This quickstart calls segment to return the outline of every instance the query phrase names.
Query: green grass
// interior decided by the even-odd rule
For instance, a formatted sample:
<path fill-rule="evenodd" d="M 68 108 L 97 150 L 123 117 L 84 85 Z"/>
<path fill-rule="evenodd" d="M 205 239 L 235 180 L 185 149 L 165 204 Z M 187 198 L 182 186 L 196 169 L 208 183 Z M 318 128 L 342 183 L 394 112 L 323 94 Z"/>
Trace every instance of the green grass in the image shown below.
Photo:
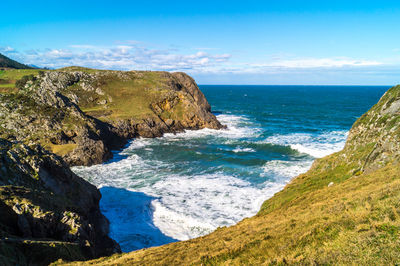
<path fill-rule="evenodd" d="M 20 79 L 24 76 L 29 75 L 35 75 L 39 73 L 37 72 L 42 71 L 39 69 L 8 69 L 4 70 L 0 70 L 0 79 L 4 80 L 5 82 L 0 84 L 0 93 L 13 93 L 17 91 L 15 87 L 15 82 Z"/>
<path fill-rule="evenodd" d="M 82 90 L 79 83 L 69 87 L 68 90 L 74 92 L 80 99 L 79 107 L 89 114 L 104 120 L 126 119 L 127 118 L 139 119 L 156 116 L 151 108 L 151 104 L 163 100 L 170 91 L 169 84 L 171 77 L 167 76 L 162 72 L 137 71 L 125 72 L 107 71 L 88 69 L 76 67 L 71 67 L 61 70 L 74 71 L 83 71 L 89 73 L 100 73 L 101 77 L 92 84 L 96 88 L 100 88 L 106 95 L 99 95 L 94 92 L 86 91 Z M 108 103 L 105 105 L 100 105 L 96 102 L 107 99 Z M 123 73 L 124 77 L 119 77 L 117 73 Z M 110 96 L 112 101 L 108 100 Z"/>
<path fill-rule="evenodd" d="M 65 144 L 59 145 L 49 144 L 49 147 L 45 147 L 47 148 L 54 153 L 60 156 L 63 156 L 73 151 L 77 146 L 78 145 L 73 143 L 71 144 Z"/>

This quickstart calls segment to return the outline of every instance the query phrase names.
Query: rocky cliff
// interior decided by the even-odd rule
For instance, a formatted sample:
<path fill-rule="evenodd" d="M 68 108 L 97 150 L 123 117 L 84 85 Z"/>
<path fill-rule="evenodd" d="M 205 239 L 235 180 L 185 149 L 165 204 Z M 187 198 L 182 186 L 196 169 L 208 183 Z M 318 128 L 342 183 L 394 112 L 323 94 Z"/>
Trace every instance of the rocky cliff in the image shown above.
<path fill-rule="evenodd" d="M 0 265 L 47 264 L 59 258 L 70 259 L 81 259 L 94 258 L 120 252 L 119 245 L 108 236 L 108 221 L 101 213 L 99 207 L 100 193 L 95 187 L 74 174 L 60 157 L 48 152 L 38 145 L 27 145 L 0 139 Z"/>
<path fill-rule="evenodd" d="M 355 123 L 350 132 L 344 151 L 350 160 L 358 160 L 358 169 L 359 173 L 364 172 L 370 172 L 380 168 L 391 162 L 398 162 L 400 157 L 400 86 L 396 86 L 387 91 L 382 97 L 379 102 L 375 105 Z M 354 154 L 357 154 L 356 150 L 366 149 L 366 156 L 361 158 L 352 158 Z"/>
<path fill-rule="evenodd" d="M 31 75 L 21 87 L 17 93 L 0 95 L 0 135 L 6 138 L 31 143 L 39 143 L 49 150 L 61 156 L 71 165 L 89 165 L 103 162 L 111 156 L 111 149 L 116 149 L 125 144 L 128 139 L 136 137 L 156 137 L 168 132 L 177 132 L 187 129 L 213 128 L 218 130 L 222 126 L 211 112 L 210 106 L 192 78 L 183 73 L 151 72 L 141 72 L 101 71 L 78 68 L 68 68 L 61 71 L 39 72 L 36 76 Z"/>
<path fill-rule="evenodd" d="M 85 265 L 91 264 L 110 265 L 116 264 L 125 265 L 295 265 L 395 265 L 400 262 L 400 148 L 399 143 L 400 123 L 400 85 L 390 89 L 375 106 L 355 122 L 349 134 L 345 148 L 341 151 L 315 161 L 309 172 L 295 178 L 281 191 L 265 202 L 257 215 L 243 220 L 234 226 L 219 228 L 214 232 L 206 236 L 190 240 L 137 251 L 127 254 L 120 254 L 86 262 Z"/>
<path fill-rule="evenodd" d="M 103 71 L 73 67 L 56 71 L 24 70 L 0 70 L 1 81 L 6 85 L 0 93 L 0 265 L 26 265 L 47 264 L 58 259 L 71 260 L 85 260 L 109 255 L 120 252 L 119 245 L 108 236 L 109 221 L 101 214 L 99 207 L 100 193 L 97 188 L 77 176 L 69 169 L 69 165 L 89 165 L 103 162 L 112 156 L 111 150 L 122 147 L 131 137 L 156 137 L 168 132 L 177 132 L 189 129 L 213 128 L 218 129 L 223 127 L 212 113 L 210 106 L 192 78 L 183 73 L 152 72 L 128 71 Z"/>

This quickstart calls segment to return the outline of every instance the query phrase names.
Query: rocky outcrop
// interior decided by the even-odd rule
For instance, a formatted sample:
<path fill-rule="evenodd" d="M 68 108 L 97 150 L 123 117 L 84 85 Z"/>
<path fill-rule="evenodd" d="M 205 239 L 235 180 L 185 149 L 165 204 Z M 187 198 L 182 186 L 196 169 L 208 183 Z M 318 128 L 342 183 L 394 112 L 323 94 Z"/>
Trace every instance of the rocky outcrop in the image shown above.
<path fill-rule="evenodd" d="M 71 164 L 78 164 L 87 165 L 95 163 L 99 163 L 111 157 L 110 147 L 112 149 L 112 141 L 106 142 L 110 139 L 118 140 L 118 136 L 113 136 L 109 128 L 110 126 L 86 115 L 74 104 L 66 97 L 59 93 L 47 94 L 44 93 L 40 95 L 41 99 L 35 98 L 35 95 L 20 94 L 14 95 L 0 95 L 0 131 L 5 138 L 30 143 L 39 143 L 51 151 L 53 148 L 60 149 L 62 157 Z M 67 144 L 75 144 L 76 152 L 64 151 L 63 148 Z M 45 99 L 49 99 L 49 104 L 41 104 Z"/>
<path fill-rule="evenodd" d="M 63 71 L 54 71 L 42 72 L 29 80 L 17 94 L 9 95 L 0 95 L 0 136 L 30 143 L 39 143 L 49 150 L 57 153 L 70 165 L 89 165 L 103 162 L 111 157 L 110 150 L 118 148 L 124 145 L 128 139 L 136 137 L 158 137 L 167 132 L 178 132 L 188 129 L 194 129 L 209 128 L 218 129 L 223 127 L 212 113 L 210 106 L 192 78 L 183 73 L 151 72 L 91 71 L 76 71 L 72 69 L 67 69 Z"/>
<path fill-rule="evenodd" d="M 361 149 L 365 150 L 364 156 L 357 159 L 359 167 L 358 171 L 368 173 L 384 166 L 390 162 L 395 163 L 399 161 L 400 157 L 400 144 L 399 140 L 400 136 L 400 86 L 395 86 L 389 90 L 381 97 L 380 101 L 361 117 L 355 123 L 350 131 L 348 139 L 344 151 L 348 160 L 355 160 L 354 155 Z"/>
<path fill-rule="evenodd" d="M 47 264 L 53 260 L 60 258 L 69 259 L 88 259 L 120 252 L 119 245 L 108 236 L 108 221 L 101 213 L 99 207 L 100 193 L 95 187 L 73 173 L 61 158 L 44 150 L 40 145 L 27 145 L 0 139 L 0 208 L 1 212 L 0 221 L 0 262 L 8 264 Z M 37 249 L 33 258 L 28 255 L 33 249 Z M 39 257 L 44 260 L 35 261 Z"/>

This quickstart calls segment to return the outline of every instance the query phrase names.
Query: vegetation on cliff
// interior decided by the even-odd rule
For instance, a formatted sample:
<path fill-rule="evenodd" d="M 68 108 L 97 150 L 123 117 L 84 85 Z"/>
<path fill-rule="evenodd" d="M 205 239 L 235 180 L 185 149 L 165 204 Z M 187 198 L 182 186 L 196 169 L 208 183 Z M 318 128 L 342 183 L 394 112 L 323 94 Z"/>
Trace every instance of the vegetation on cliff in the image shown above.
<path fill-rule="evenodd" d="M 160 136 L 166 132 L 178 132 L 185 129 L 216 128 L 222 127 L 210 110 L 210 106 L 192 78 L 182 73 L 153 72 L 143 71 L 104 71 L 74 67 L 53 71 L 42 71 L 22 77 L 13 84 L 13 88 L 0 95 L 0 136 L 28 143 L 39 143 L 49 150 L 61 156 L 71 165 L 89 165 L 102 162 L 111 157 L 110 150 L 118 148 L 125 144 L 128 139 L 140 136 L 145 137 L 153 137 Z M 10 80 L 20 74 L 19 70 L 6 70 L 0 75 Z M 14 89 L 18 84 L 19 90 Z"/>
<path fill-rule="evenodd" d="M 220 228 L 206 236 L 190 240 L 142 250 L 126 254 L 120 254 L 83 263 L 106 265 L 112 264 L 159 265 L 189 265 L 193 264 L 210 265 L 242 265 L 325 264 L 393 265 L 400 263 L 400 169 L 399 160 L 400 152 L 399 141 L 400 125 L 398 121 L 400 114 L 400 85 L 390 89 L 375 106 L 355 122 L 350 132 L 345 148 L 341 151 L 316 161 L 308 172 L 297 177 L 281 191 L 265 202 L 257 215 L 243 220 L 235 226 Z"/>

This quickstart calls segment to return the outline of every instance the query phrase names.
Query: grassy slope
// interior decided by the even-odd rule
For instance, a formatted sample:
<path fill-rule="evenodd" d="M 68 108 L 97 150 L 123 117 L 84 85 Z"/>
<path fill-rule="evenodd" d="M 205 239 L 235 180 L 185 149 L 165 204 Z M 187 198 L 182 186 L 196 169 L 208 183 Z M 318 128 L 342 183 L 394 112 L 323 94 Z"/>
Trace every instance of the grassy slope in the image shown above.
<path fill-rule="evenodd" d="M 103 120 L 112 120 L 118 118 L 144 118 L 155 114 L 150 108 L 150 103 L 159 101 L 164 94 L 169 90 L 167 82 L 171 79 L 162 72 L 134 71 L 124 73 L 123 76 L 118 76 L 117 71 L 107 71 L 95 70 L 75 67 L 62 69 L 67 71 L 76 70 L 83 71 L 89 73 L 99 73 L 104 74 L 97 82 L 97 84 L 91 84 L 95 87 L 98 87 L 105 92 L 105 96 L 100 96 L 92 92 L 86 92 L 79 88 L 79 83 L 68 89 L 74 92 L 82 99 L 80 105 L 81 109 L 89 115 L 98 116 Z M 106 100 L 109 102 L 103 106 L 96 103 L 101 100 Z M 94 101 L 86 100 L 91 97 L 96 99 Z M 110 95 L 111 101 L 108 100 Z"/>
<path fill-rule="evenodd" d="M 18 91 L 15 87 L 15 82 L 20 79 L 24 76 L 32 74 L 36 75 L 40 70 L 36 69 L 3 69 L 5 70 L 0 70 L 0 93 L 10 93 Z"/>
<path fill-rule="evenodd" d="M 89 262 L 95 264 L 131 264 L 146 265 L 163 264 L 167 265 L 182 264 L 200 264 L 207 265 L 222 264 L 226 265 L 253 264 L 351 264 L 384 265 L 400 263 L 400 166 L 397 159 L 392 160 L 377 170 L 363 172 L 360 167 L 369 157 L 375 145 L 375 139 L 367 134 L 364 140 L 359 140 L 357 136 L 346 144 L 346 148 L 342 151 L 318 160 L 308 172 L 297 177 L 281 191 L 265 202 L 257 215 L 244 220 L 232 227 L 218 229 L 209 235 L 195 239 L 96 260 Z M 398 98 L 400 87 L 393 87 L 371 111 L 376 111 L 382 107 L 383 103 L 392 102 Z M 373 119 L 377 126 L 384 117 L 371 112 L 363 116 L 354 124 L 357 126 Z M 397 138 L 398 130 L 393 130 L 393 123 L 383 124 L 382 131 L 386 130 Z M 397 121 L 397 114 L 389 118 L 389 121 Z M 356 142 L 357 148 L 353 149 Z M 397 154 L 392 155 L 396 158 Z"/>
<path fill-rule="evenodd" d="M 172 77 L 164 72 L 150 71 L 135 71 L 125 72 L 122 76 L 118 75 L 119 71 L 100 70 L 78 67 L 66 67 L 55 71 L 82 71 L 91 74 L 98 74 L 102 75 L 95 83 L 90 85 L 95 88 L 100 88 L 106 95 L 100 95 L 92 91 L 88 91 L 82 90 L 79 83 L 69 87 L 67 90 L 76 94 L 80 99 L 79 107 L 87 114 L 97 117 L 102 120 L 112 120 L 120 118 L 135 118 L 140 119 L 149 117 L 154 115 L 149 103 L 160 101 L 168 93 L 171 79 Z M 15 82 L 24 76 L 32 74 L 37 75 L 40 70 L 34 69 L 6 69 L 0 71 L 0 93 L 16 93 Z M 107 100 L 107 104 L 102 105 L 97 103 L 103 100 Z M 51 70 L 41 70 L 42 71 L 53 71 Z"/>

